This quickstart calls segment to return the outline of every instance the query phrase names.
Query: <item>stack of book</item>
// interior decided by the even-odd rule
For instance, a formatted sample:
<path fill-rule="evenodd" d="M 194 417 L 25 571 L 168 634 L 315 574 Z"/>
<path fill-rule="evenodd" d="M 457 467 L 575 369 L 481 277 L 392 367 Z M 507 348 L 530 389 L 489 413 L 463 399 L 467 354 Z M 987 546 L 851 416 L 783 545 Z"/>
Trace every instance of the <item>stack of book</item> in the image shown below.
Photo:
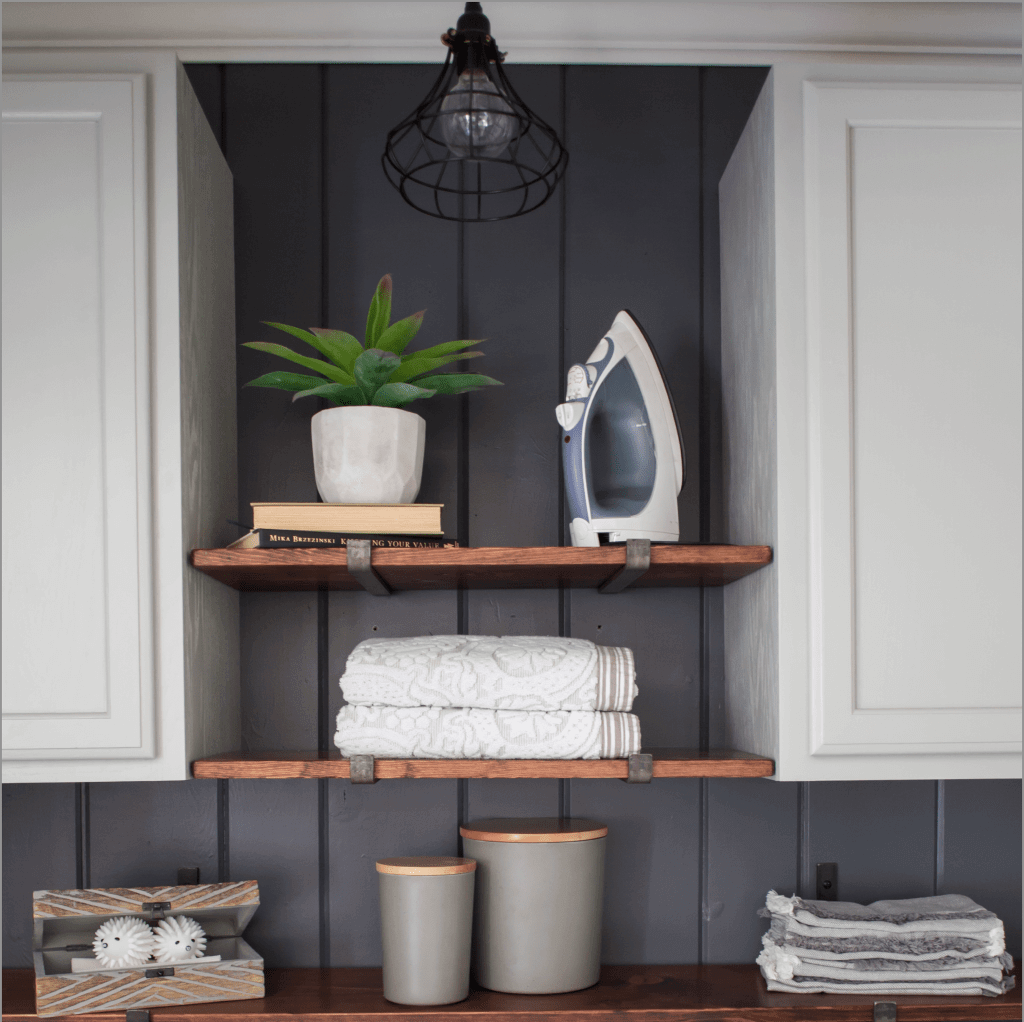
<path fill-rule="evenodd" d="M 244 549 L 290 547 L 346 547 L 349 539 L 369 539 L 373 547 L 410 548 L 450 548 L 459 546 L 457 542 L 445 538 L 441 526 L 441 504 L 342 504 L 261 502 L 253 504 L 253 529 L 229 545 L 227 549 Z"/>

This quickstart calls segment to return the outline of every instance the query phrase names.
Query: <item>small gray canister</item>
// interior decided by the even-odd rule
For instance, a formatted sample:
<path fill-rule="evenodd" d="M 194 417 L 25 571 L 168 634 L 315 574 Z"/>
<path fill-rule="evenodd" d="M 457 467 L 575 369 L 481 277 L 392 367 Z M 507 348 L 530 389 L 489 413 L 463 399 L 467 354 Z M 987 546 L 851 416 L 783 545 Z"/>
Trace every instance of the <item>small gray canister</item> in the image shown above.
<path fill-rule="evenodd" d="M 599 980 L 604 864 L 607 827 L 590 820 L 534 819 L 490 819 L 470 823 L 460 828 L 465 854 L 477 860 L 477 888 L 474 915 L 473 973 L 477 984 L 501 992 L 537 994 L 558 993 L 587 988 Z"/>
<path fill-rule="evenodd" d="M 443 857 L 404 857 L 378 860 L 376 864 L 379 880 L 383 961 L 383 992 L 386 999 L 399 1004 L 420 1005 L 442 1005 L 464 1000 L 468 994 L 476 861 L 469 858 Z"/>

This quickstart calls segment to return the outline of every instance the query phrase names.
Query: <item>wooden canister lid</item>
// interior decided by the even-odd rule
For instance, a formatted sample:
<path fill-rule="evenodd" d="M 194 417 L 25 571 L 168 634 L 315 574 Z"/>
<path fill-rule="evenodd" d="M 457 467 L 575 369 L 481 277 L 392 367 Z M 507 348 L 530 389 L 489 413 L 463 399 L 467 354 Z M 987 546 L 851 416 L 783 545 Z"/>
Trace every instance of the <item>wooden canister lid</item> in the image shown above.
<path fill-rule="evenodd" d="M 476 870 L 477 864 L 475 859 L 443 856 L 422 856 L 418 857 L 400 857 L 377 860 L 376 869 L 378 873 L 418 876 L 436 876 L 469 873 Z"/>
<path fill-rule="evenodd" d="M 585 841 L 605 837 L 609 827 L 591 820 L 579 819 L 535 818 L 497 818 L 475 821 L 460 827 L 460 834 L 465 838 L 484 841 L 526 843 L 545 843 Z"/>

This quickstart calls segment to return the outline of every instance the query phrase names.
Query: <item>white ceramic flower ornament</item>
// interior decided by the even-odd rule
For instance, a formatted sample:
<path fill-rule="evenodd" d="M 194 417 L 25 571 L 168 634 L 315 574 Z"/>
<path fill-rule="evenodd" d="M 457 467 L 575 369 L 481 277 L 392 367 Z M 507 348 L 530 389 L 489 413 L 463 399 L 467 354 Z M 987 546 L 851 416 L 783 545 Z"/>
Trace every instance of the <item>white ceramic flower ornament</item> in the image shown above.
<path fill-rule="evenodd" d="M 150 958 L 153 950 L 154 936 L 150 927 L 144 920 L 130 917 L 117 917 L 109 920 L 101 925 L 96 931 L 93 943 L 93 948 L 96 958 L 102 965 L 113 968 L 120 968 L 145 964 Z"/>
<path fill-rule="evenodd" d="M 157 962 L 167 963 L 202 957 L 206 947 L 206 938 L 204 930 L 194 919 L 185 916 L 167 917 L 158 922 L 154 930 L 154 952 Z"/>

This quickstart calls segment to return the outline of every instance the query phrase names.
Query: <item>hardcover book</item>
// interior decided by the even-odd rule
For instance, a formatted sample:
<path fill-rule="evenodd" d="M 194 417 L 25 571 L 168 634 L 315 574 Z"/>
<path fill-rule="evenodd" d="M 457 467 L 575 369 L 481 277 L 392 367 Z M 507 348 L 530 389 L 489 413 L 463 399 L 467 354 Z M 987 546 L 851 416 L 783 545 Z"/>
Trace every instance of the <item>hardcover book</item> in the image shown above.
<path fill-rule="evenodd" d="M 335 532 L 345 534 L 370 534 L 425 535 L 442 536 L 441 504 L 410 503 L 406 504 L 348 504 L 256 502 L 251 504 L 253 511 L 253 529 L 290 530 L 314 532 Z"/>
<path fill-rule="evenodd" d="M 428 548 L 458 548 L 458 542 L 439 536 L 423 535 L 379 535 L 360 533 L 314 532 L 275 529 L 254 529 L 228 545 L 226 549 L 263 549 L 296 547 L 311 548 L 345 548 L 350 539 L 369 539 L 373 548 L 392 548 L 405 549 Z"/>

